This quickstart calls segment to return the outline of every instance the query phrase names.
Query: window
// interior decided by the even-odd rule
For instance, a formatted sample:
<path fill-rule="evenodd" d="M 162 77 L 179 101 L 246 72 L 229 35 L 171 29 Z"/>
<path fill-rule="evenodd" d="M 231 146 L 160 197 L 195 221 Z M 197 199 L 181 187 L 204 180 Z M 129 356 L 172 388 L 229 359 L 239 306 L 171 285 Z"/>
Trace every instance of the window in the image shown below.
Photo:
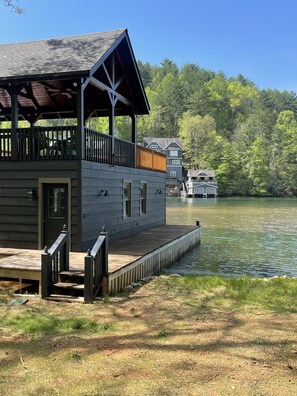
<path fill-rule="evenodd" d="M 176 177 L 176 171 L 170 171 L 170 177 Z"/>
<path fill-rule="evenodd" d="M 172 160 L 172 165 L 180 165 L 180 160 Z"/>
<path fill-rule="evenodd" d="M 123 216 L 124 218 L 131 217 L 131 211 L 132 213 L 131 207 L 132 209 L 131 193 L 131 189 L 132 183 L 127 181 L 124 181 L 123 184 Z"/>
<path fill-rule="evenodd" d="M 63 187 L 49 187 L 48 196 L 48 218 L 63 218 L 65 217 L 66 199 L 65 188 Z"/>
<path fill-rule="evenodd" d="M 178 157 L 178 150 L 170 150 L 170 157 Z"/>
<path fill-rule="evenodd" d="M 140 185 L 140 213 L 142 214 L 146 214 L 147 212 L 147 183 L 145 182 L 141 182 Z"/>
<path fill-rule="evenodd" d="M 151 144 L 150 147 L 152 149 L 157 149 L 160 147 L 156 144 Z"/>

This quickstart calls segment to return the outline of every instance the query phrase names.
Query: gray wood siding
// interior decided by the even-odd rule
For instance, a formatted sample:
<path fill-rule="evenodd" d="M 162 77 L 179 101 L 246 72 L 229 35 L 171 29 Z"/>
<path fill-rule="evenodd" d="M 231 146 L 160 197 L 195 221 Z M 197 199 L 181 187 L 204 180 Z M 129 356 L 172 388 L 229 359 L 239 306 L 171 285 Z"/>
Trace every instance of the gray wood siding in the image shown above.
<path fill-rule="evenodd" d="M 165 175 L 162 173 L 138 169 L 100 164 L 87 161 L 54 161 L 50 161 L 14 161 L 0 162 L 0 247 L 9 247 L 33 249 L 38 249 L 38 208 L 40 197 L 33 201 L 28 200 L 28 192 L 33 189 L 38 191 L 38 178 L 50 179 L 64 178 L 71 179 L 71 250 L 76 251 L 83 251 L 91 248 L 103 226 L 107 229 L 111 241 L 166 223 L 165 197 Z M 132 182 L 132 216 L 128 218 L 123 218 L 123 180 Z M 140 181 L 147 182 L 147 214 L 140 214 Z M 108 190 L 108 196 L 100 196 L 101 190 Z M 162 194 L 156 194 L 156 190 L 162 190 Z"/>
<path fill-rule="evenodd" d="M 111 241 L 139 232 L 143 230 L 166 223 L 165 198 L 165 176 L 163 173 L 131 168 L 112 166 L 108 165 L 82 161 L 82 223 L 83 235 L 82 250 L 90 248 L 104 225 Z M 132 214 L 130 218 L 123 218 L 123 180 L 132 182 Z M 140 181 L 147 182 L 147 214 L 140 214 Z M 101 190 L 108 191 L 109 196 L 100 196 Z M 156 194 L 156 190 L 162 190 L 162 194 Z"/>
<path fill-rule="evenodd" d="M 80 250 L 81 242 L 79 224 L 80 211 L 78 207 L 78 182 L 80 161 L 67 161 L 14 161 L 0 162 L 0 247 L 10 247 L 34 249 L 38 249 L 38 203 L 39 197 L 33 201 L 29 201 L 27 193 L 33 189 L 38 191 L 38 178 L 71 178 L 71 198 L 72 250 Z"/>

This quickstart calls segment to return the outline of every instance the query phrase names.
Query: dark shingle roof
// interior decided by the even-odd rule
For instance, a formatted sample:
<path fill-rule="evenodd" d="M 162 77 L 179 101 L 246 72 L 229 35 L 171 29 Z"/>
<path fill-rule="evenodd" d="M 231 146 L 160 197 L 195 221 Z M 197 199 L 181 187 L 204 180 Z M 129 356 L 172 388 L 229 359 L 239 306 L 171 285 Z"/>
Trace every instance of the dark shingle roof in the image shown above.
<path fill-rule="evenodd" d="M 0 79 L 24 76 L 31 76 L 43 74 L 54 74 L 89 71 L 105 54 L 127 29 L 119 29 L 119 30 L 53 39 L 20 43 L 0 45 Z"/>

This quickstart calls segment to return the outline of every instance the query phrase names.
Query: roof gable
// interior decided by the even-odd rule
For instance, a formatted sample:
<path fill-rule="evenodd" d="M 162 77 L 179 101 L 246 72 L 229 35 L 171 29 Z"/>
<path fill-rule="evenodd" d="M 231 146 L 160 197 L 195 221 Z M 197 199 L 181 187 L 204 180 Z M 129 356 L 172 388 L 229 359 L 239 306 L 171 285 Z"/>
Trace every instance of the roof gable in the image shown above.
<path fill-rule="evenodd" d="M 163 150 L 162 146 L 156 141 L 156 139 L 151 140 L 150 138 L 144 138 L 145 147 L 148 147 L 154 149 L 158 149 L 156 148 Z M 157 148 L 155 147 L 151 147 L 153 146 L 157 146 Z"/>
<path fill-rule="evenodd" d="M 182 149 L 182 140 L 179 138 L 144 138 L 144 141 L 147 146 L 153 142 L 154 142 L 159 145 L 161 149 L 165 150 L 166 149 L 173 144 L 176 148 Z"/>
<path fill-rule="evenodd" d="M 166 148 L 168 150 L 179 150 L 181 149 L 180 145 L 179 145 L 174 141 L 175 142 L 171 142 Z"/>
<path fill-rule="evenodd" d="M 128 34 L 127 29 L 121 29 L 113 31 L 22 43 L 0 45 L 0 120 L 11 120 L 11 104 L 10 93 L 12 88 L 17 91 L 19 107 L 18 112 L 19 119 L 25 119 L 33 122 L 41 118 L 76 118 L 78 91 L 82 83 L 86 118 L 94 116 L 109 116 L 112 101 L 116 115 L 149 114 L 149 106 Z"/>
<path fill-rule="evenodd" d="M 215 177 L 215 172 L 212 170 L 202 170 L 204 169 L 196 170 L 192 169 L 188 171 L 188 177 Z"/>

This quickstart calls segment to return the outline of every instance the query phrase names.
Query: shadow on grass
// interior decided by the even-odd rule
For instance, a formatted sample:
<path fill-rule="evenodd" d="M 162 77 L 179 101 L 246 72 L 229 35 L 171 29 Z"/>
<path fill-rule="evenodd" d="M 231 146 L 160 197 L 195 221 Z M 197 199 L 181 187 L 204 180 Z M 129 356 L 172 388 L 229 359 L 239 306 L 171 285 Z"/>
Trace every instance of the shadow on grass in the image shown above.
<path fill-rule="evenodd" d="M 63 311 L 64 319 L 53 314 L 58 306 L 53 306 L 53 313 L 49 304 L 34 310 L 30 307 L 15 311 L 4 307 L 0 327 L 11 330 L 15 333 L 13 339 L 2 337 L 0 352 L 9 354 L 0 364 L 7 366 L 20 364 L 19 360 L 14 356 L 50 356 L 65 350 L 80 350 L 84 357 L 98 353 L 108 354 L 130 350 L 140 350 L 146 353 L 155 352 L 188 352 L 194 356 L 198 353 L 211 353 L 222 352 L 248 360 L 252 358 L 243 352 L 247 349 L 266 349 L 269 353 L 264 361 L 269 364 L 286 359 L 290 354 L 290 348 L 297 339 L 292 336 L 292 326 L 295 316 L 287 317 L 287 321 L 278 319 L 274 312 L 278 312 L 280 301 L 265 301 L 261 308 L 266 306 L 273 307 L 272 312 L 268 312 L 263 320 L 261 316 L 252 319 L 256 327 L 250 326 L 251 314 L 238 313 L 238 300 L 241 306 L 251 304 L 251 290 L 257 289 L 252 280 L 239 281 L 237 287 L 235 281 L 217 281 L 211 286 L 206 278 L 204 285 L 195 283 L 193 279 L 187 280 L 180 278 L 172 280 L 160 280 L 151 288 L 146 289 L 142 294 L 135 293 L 128 297 L 112 301 L 107 304 L 96 304 L 90 308 L 85 306 L 70 309 L 67 314 L 68 303 L 62 304 L 58 307 Z M 285 293 L 284 282 L 276 281 L 273 290 L 279 289 L 279 297 Z M 289 282 L 291 291 L 290 298 L 295 295 L 295 287 Z M 267 283 L 266 292 L 266 296 L 272 293 Z M 227 306 L 221 303 L 222 299 L 229 299 Z M 256 301 L 264 294 L 259 292 L 255 296 Z M 260 337 L 257 326 L 263 330 Z M 278 337 L 271 336 L 274 331 L 278 333 Z"/>

